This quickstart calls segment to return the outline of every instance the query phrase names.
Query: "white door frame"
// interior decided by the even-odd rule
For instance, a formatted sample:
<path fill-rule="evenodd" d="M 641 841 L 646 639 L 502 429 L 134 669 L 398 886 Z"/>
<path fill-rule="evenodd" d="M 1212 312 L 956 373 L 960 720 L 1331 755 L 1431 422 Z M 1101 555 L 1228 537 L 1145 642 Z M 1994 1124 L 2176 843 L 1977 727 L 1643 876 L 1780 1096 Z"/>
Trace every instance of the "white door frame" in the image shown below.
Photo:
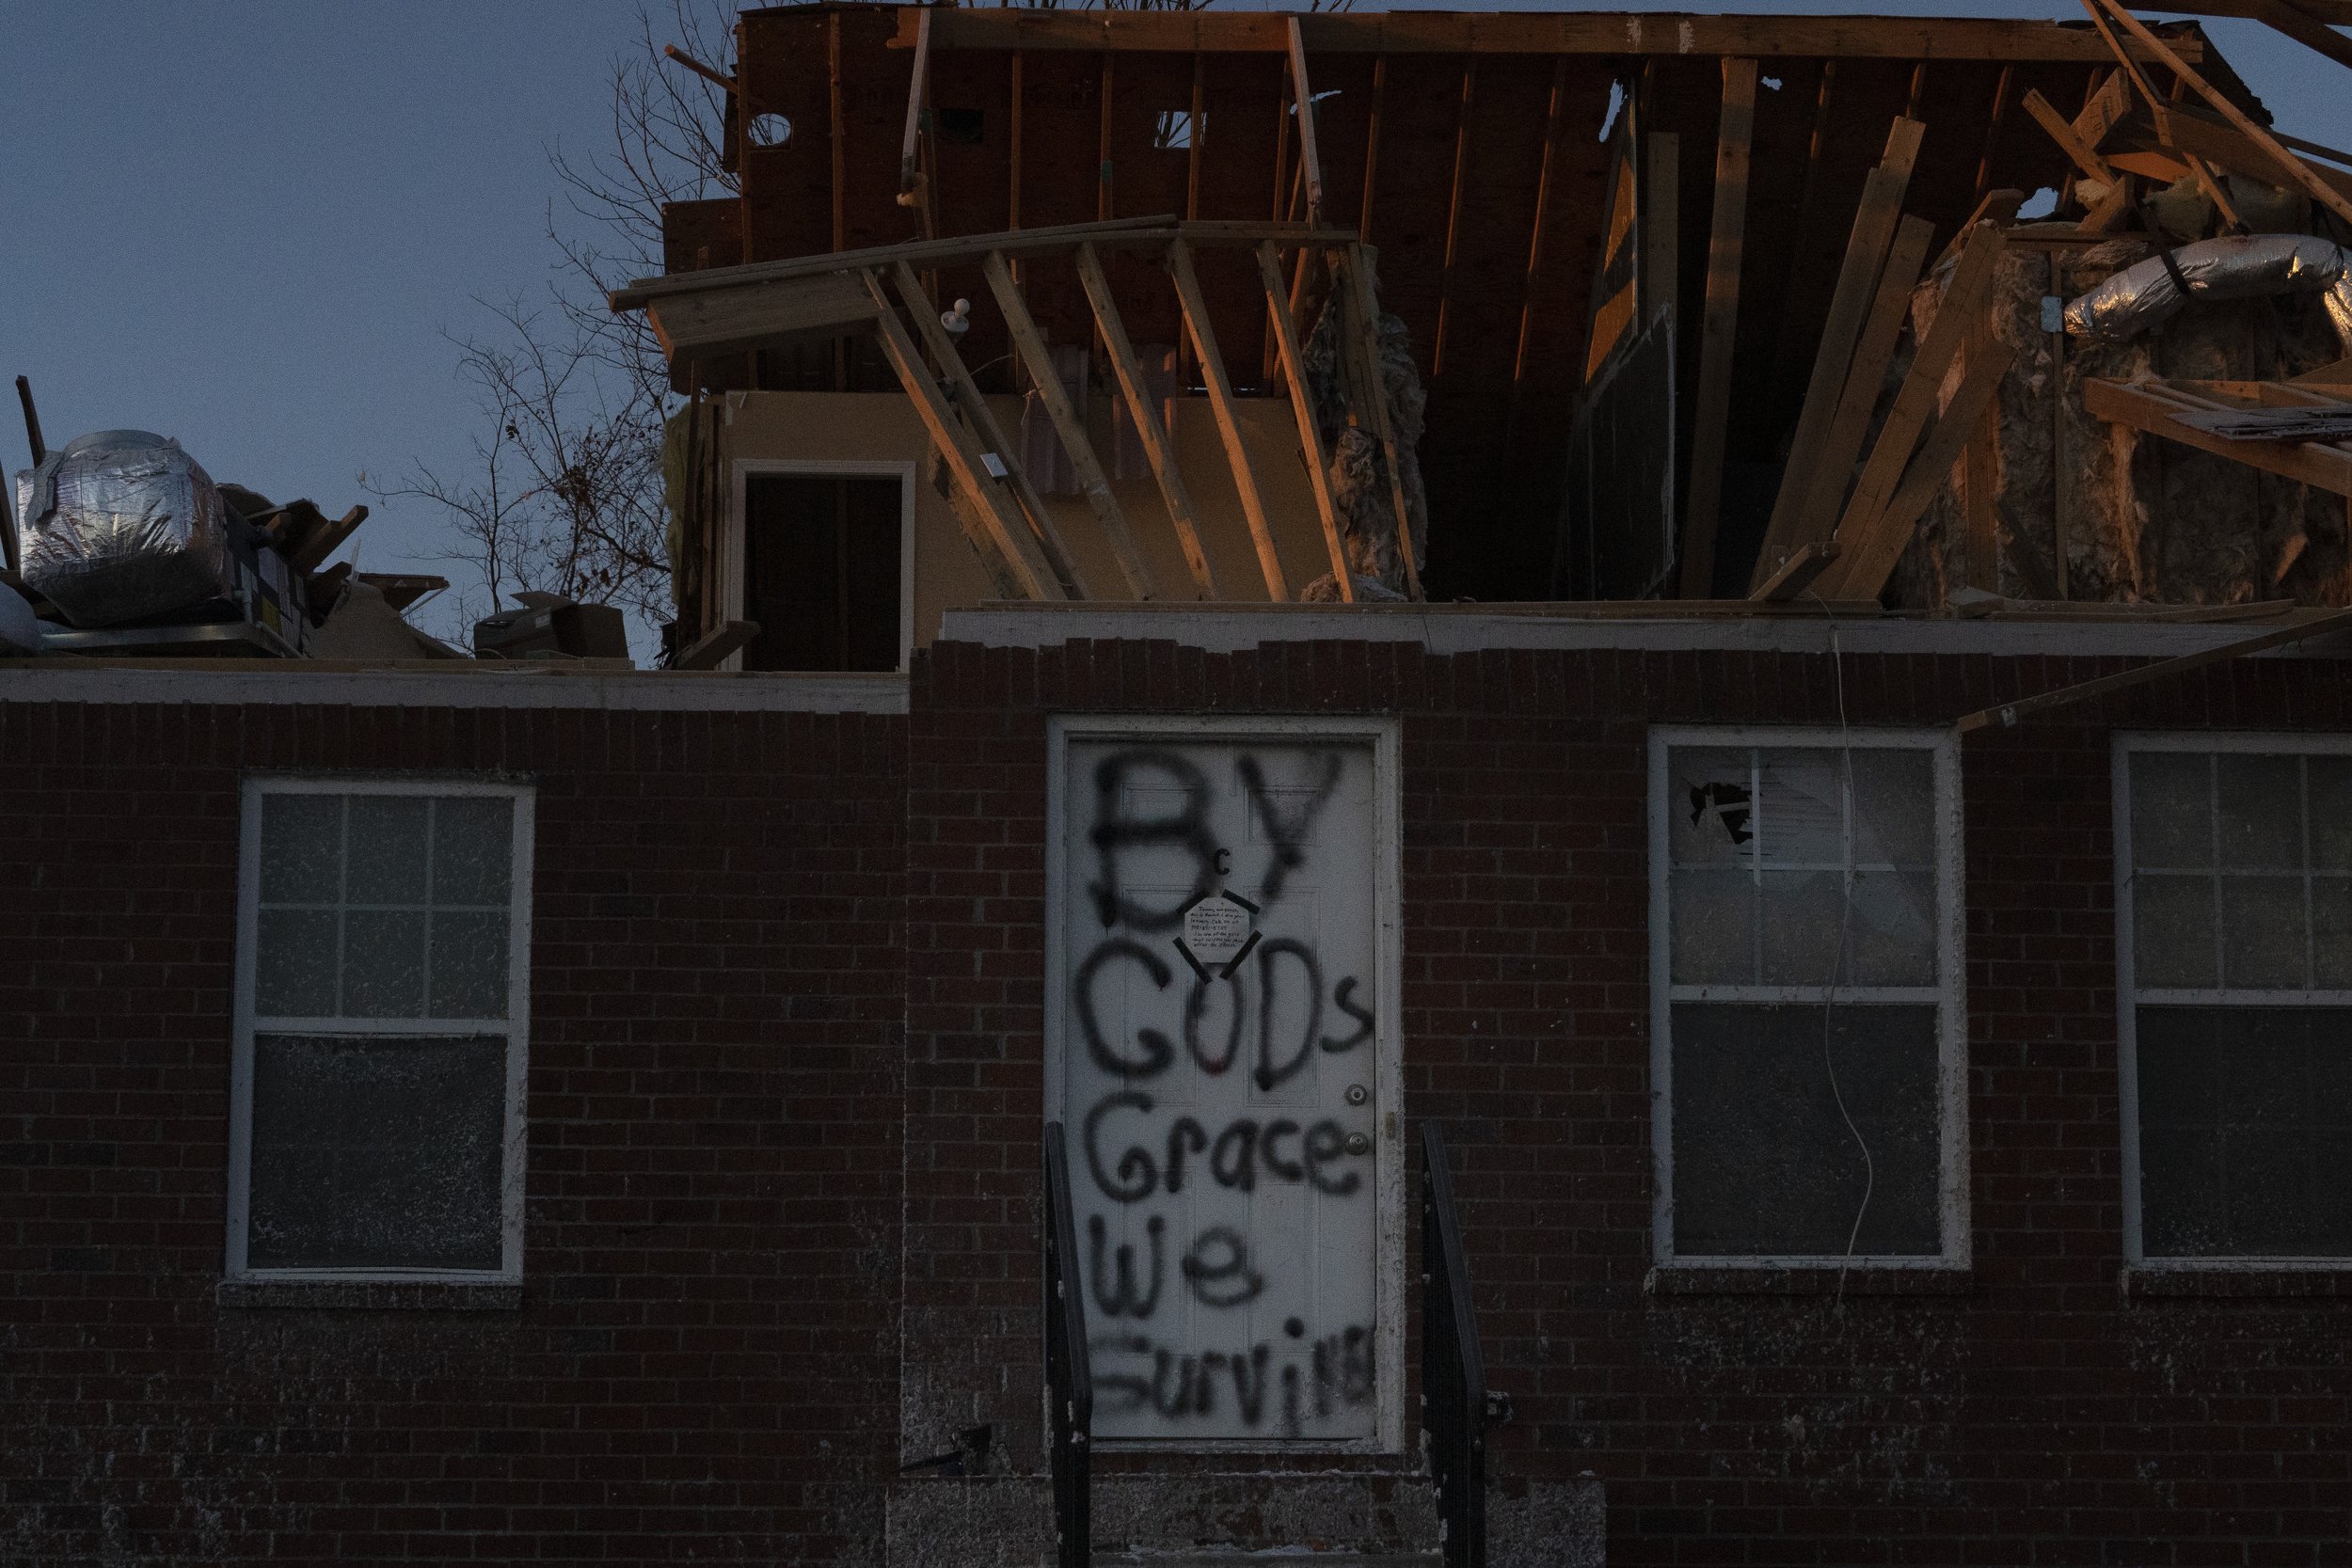
<path fill-rule="evenodd" d="M 914 641 L 914 486 L 916 465 L 909 459 L 819 460 L 816 459 L 738 458 L 731 461 L 729 504 L 723 531 L 719 563 L 722 620 L 740 619 L 744 616 L 748 478 L 754 475 L 819 475 L 898 479 L 900 486 L 899 674 L 909 670 Z M 741 672 L 742 655 L 739 649 L 722 661 L 720 669 Z"/>
<path fill-rule="evenodd" d="M 1368 741 L 1373 752 L 1375 931 L 1375 1083 L 1380 1113 L 1375 1159 L 1375 1436 L 1337 1442 L 1242 1439 L 1103 1439 L 1101 1449 L 1187 1451 L 1397 1454 L 1403 1451 L 1405 1324 L 1405 1137 L 1401 1056 L 1401 813 L 1399 723 L 1380 717 L 1056 715 L 1049 718 L 1046 819 L 1046 911 L 1043 1118 L 1063 1121 L 1065 1075 L 1058 1045 L 1067 1038 L 1069 1005 L 1066 989 L 1053 978 L 1067 968 L 1061 946 L 1069 871 L 1066 847 L 1067 771 L 1070 742 L 1123 739 L 1167 741 L 1187 737 L 1221 742 L 1257 738 L 1271 742 Z"/>

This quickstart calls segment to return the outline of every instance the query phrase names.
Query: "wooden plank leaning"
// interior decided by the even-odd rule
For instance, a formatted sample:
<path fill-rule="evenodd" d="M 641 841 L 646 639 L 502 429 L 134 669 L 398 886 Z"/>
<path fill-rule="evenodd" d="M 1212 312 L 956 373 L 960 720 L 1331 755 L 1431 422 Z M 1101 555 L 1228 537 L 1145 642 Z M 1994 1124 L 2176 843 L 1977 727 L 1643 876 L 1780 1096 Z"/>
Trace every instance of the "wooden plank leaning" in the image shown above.
<path fill-rule="evenodd" d="M 1043 499 L 1035 489 L 1018 459 L 1018 448 L 997 421 L 911 264 L 900 261 L 895 268 L 896 283 L 937 363 L 946 372 L 953 385 L 958 407 L 965 414 L 985 449 L 993 452 L 1027 517 L 1034 539 L 1067 597 L 1084 599 L 1094 597 L 1060 536 Z"/>
<path fill-rule="evenodd" d="M 879 308 L 876 323 L 878 342 L 921 419 L 933 444 L 958 483 L 969 509 L 958 508 L 967 536 L 1006 596 L 1055 601 L 1063 594 L 1031 537 L 1025 521 L 1006 506 L 971 439 L 945 401 L 873 270 L 862 275 Z"/>
<path fill-rule="evenodd" d="M 2004 241 L 2004 230 L 1994 223 L 1978 224 L 1964 245 L 1932 324 L 1919 346 L 1838 521 L 1836 533 L 1846 552 L 1834 578 L 1840 590 L 1854 578 L 1864 559 L 1857 542 L 1870 533 L 1904 478 L 1921 433 L 1936 413 L 1938 394 L 1951 364 L 1979 325 Z"/>
<path fill-rule="evenodd" d="M 1741 277 L 1757 65 L 1752 58 L 1723 61 L 1723 96 L 1716 159 L 1692 440 L 1679 553 L 1678 594 L 1686 598 L 1712 597 L 1723 467 L 1730 407 L 1731 379 Z"/>
<path fill-rule="evenodd" d="M 1133 594 L 1140 600 L 1158 596 L 1153 581 L 1085 428 L 1054 367 L 1050 352 L 1001 253 L 990 252 L 982 268 L 1011 337 L 1074 470 L 1082 491 L 1095 514 Z"/>
<path fill-rule="evenodd" d="M 1188 568 L 1203 598 L 1222 598 L 1200 537 L 1198 523 L 1159 411 L 1155 408 L 1097 253 L 1090 243 L 1081 243 L 1076 254 L 1077 272 L 1149 463 L 1157 481 Z"/>
<path fill-rule="evenodd" d="M 1272 329 L 1297 430 L 1301 451 L 1336 585 L 1343 602 L 1354 602 L 1353 579 L 1329 486 L 1327 460 L 1310 397 L 1303 358 L 1279 269 L 1279 255 L 1272 241 L 1261 244 L 1256 255 Z"/>
<path fill-rule="evenodd" d="M 1905 216 L 1899 227 L 1833 420 L 1822 440 L 1811 491 L 1804 500 L 1804 516 L 1821 519 L 1837 516 L 1868 433 L 1868 428 L 1908 315 L 1912 294 L 1932 237 L 1933 225 L 1915 216 Z"/>
<path fill-rule="evenodd" d="M 1923 447 L 1908 465 L 1889 503 L 1851 537 L 1840 531 L 1841 558 L 1828 592 L 1837 597 L 1876 599 L 1914 535 L 1918 519 L 1948 482 L 1950 470 L 1980 426 L 2013 359 L 2015 351 L 1985 331 L 1971 343 L 1963 380 Z"/>
<path fill-rule="evenodd" d="M 1883 161 L 1866 180 L 1791 444 L 1789 455 L 1751 584 L 1764 581 L 1799 545 L 1823 536 L 1827 521 L 1804 515 L 1821 441 L 1835 414 L 1857 338 L 1876 291 L 1925 128 L 1919 121 L 1898 117 L 1890 131 Z"/>
<path fill-rule="evenodd" d="M 1248 452 L 1227 372 L 1216 342 L 1187 245 L 1181 240 L 1170 243 L 1167 262 L 1177 292 L 1182 318 L 1195 347 L 1212 412 L 1224 446 L 1271 602 L 1285 602 L 1291 595 L 1279 560 L 1272 529 Z"/>

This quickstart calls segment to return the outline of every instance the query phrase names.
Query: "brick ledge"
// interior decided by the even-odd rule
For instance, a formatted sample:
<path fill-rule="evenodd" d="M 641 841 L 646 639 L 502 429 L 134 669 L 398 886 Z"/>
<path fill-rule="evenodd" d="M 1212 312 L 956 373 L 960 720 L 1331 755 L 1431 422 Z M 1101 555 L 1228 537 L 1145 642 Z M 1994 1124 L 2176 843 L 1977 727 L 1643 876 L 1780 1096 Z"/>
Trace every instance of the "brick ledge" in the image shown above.
<path fill-rule="evenodd" d="M 509 1311 L 522 1307 L 524 1287 L 516 1283 L 455 1281 L 367 1281 L 259 1279 L 221 1281 L 215 1290 L 216 1304 L 223 1308 L 243 1309 Z"/>
<path fill-rule="evenodd" d="M 1942 1266 L 1915 1267 L 1858 1266 L 1842 1270 L 1835 1266 L 1765 1267 L 1677 1263 L 1653 1267 L 1645 1278 L 1644 1291 L 1653 1295 L 1835 1295 L 1841 1292 L 1849 1295 L 1963 1296 L 1973 1291 L 1974 1275 L 1969 1268 Z"/>

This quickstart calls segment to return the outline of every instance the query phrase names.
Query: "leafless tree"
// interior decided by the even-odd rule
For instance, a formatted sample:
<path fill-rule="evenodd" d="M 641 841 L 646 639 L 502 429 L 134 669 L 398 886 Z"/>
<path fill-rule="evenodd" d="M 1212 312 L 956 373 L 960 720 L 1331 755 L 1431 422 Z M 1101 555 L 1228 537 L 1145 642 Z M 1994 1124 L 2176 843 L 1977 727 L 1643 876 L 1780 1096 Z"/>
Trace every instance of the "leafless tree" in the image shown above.
<path fill-rule="evenodd" d="M 649 624 L 671 618 L 660 448 L 671 398 L 666 363 L 643 312 L 611 313 L 605 295 L 625 281 L 662 271 L 662 206 L 733 192 L 736 177 L 723 166 L 724 106 L 720 89 L 663 57 L 667 41 L 703 61 L 731 62 L 734 8 L 728 0 L 672 0 L 664 12 L 640 7 L 638 37 L 612 65 L 610 139 L 585 153 L 556 147 L 548 153 L 563 201 L 550 206 L 547 232 L 560 262 L 546 297 L 481 303 L 495 325 L 456 337 L 459 378 L 471 385 L 483 424 L 463 470 L 436 470 L 417 462 L 394 483 L 368 486 L 381 497 L 422 499 L 441 511 L 455 539 L 446 554 L 471 566 L 480 579 L 453 597 L 442 631 L 461 634 L 476 616 L 506 608 L 516 591 L 534 590 L 621 607 Z"/>

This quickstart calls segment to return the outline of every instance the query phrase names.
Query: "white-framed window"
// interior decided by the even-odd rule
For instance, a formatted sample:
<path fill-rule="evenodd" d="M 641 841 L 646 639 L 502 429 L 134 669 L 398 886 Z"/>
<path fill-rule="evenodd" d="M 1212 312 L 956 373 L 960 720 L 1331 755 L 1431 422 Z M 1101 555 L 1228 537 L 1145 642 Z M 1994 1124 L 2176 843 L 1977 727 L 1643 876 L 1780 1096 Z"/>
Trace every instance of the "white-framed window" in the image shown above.
<path fill-rule="evenodd" d="M 230 1278 L 520 1280 L 532 796 L 527 785 L 447 779 L 252 777 L 244 784 L 226 1269 Z"/>
<path fill-rule="evenodd" d="M 2119 734 L 2114 739 L 2120 1059 L 2126 1258 L 2134 1263 L 2171 1267 L 2344 1266 L 2352 1259 L 2352 736 Z"/>
<path fill-rule="evenodd" d="M 1950 732 L 1930 730 L 1661 727 L 1650 731 L 1649 818 L 1655 1259 L 1662 1265 L 1960 1267 L 1967 1262 L 1965 1042 L 1958 749 Z"/>

